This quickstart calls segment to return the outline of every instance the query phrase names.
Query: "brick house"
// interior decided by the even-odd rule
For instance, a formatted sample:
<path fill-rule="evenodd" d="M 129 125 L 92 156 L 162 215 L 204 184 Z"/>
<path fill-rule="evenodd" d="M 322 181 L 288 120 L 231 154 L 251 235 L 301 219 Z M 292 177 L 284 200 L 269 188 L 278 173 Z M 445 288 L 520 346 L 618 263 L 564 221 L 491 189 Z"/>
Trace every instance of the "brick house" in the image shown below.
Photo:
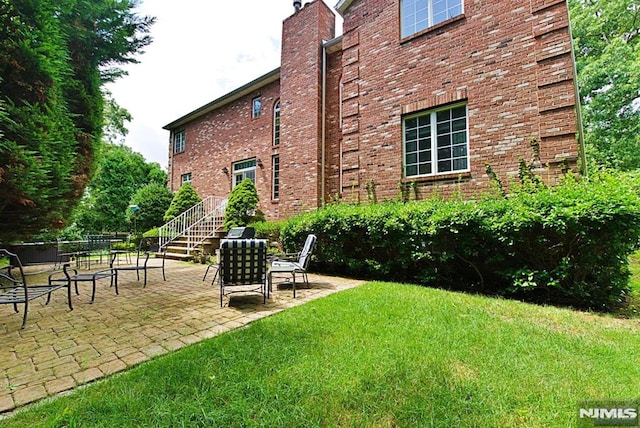
<path fill-rule="evenodd" d="M 260 207 L 270 219 L 284 218 L 299 212 L 314 209 L 331 200 L 366 201 L 368 191 L 374 188 L 378 201 L 397 198 L 401 187 L 411 185 L 420 199 L 437 192 L 445 195 L 455 191 L 471 196 L 490 189 L 487 163 L 504 183 L 517 176 L 519 158 L 534 162 L 540 174 L 551 184 L 567 169 L 578 170 L 583 154 L 579 136 L 574 66 L 566 0 L 340 0 L 335 8 L 343 18 L 343 35 L 335 38 L 335 14 L 320 0 L 303 5 L 294 0 L 294 13 L 283 22 L 281 67 L 179 118 L 163 128 L 170 131 L 169 168 L 170 189 L 174 191 L 188 180 L 201 196 L 227 196 L 235 184 L 247 177 L 254 179 L 260 199 Z M 534 160 L 533 140 L 538 155 Z"/>

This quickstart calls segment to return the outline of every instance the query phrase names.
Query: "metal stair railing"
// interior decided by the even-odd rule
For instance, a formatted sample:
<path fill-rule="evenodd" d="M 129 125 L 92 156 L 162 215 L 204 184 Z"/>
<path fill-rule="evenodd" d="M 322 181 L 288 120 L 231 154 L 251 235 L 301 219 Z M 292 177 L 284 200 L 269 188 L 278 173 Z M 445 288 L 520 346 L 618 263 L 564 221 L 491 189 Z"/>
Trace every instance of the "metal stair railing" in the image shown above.
<path fill-rule="evenodd" d="M 223 224 L 225 207 L 226 209 L 227 199 L 214 196 L 209 196 L 200 202 L 159 228 L 159 241 L 161 250 L 166 248 L 171 242 L 181 237 L 186 237 L 188 242 L 188 252 L 194 248 L 195 242 L 202 243 L 207 238 L 213 235 Z M 194 236 L 191 232 L 197 229 L 203 231 Z M 202 236 L 205 234 L 210 234 L 207 236 Z"/>

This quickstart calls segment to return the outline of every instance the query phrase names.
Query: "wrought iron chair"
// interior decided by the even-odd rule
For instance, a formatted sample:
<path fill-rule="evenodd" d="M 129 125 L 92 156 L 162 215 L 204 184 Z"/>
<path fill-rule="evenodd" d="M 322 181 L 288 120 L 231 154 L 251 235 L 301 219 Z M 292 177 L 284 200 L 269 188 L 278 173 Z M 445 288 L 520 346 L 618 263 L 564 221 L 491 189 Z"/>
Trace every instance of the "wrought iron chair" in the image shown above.
<path fill-rule="evenodd" d="M 158 240 L 157 238 L 143 238 L 140 242 L 138 246 L 135 265 L 119 266 L 114 267 L 113 270 L 116 271 L 116 282 L 117 280 L 117 273 L 123 271 L 135 271 L 138 282 L 140 279 L 140 272 L 144 272 L 144 281 L 143 286 L 146 286 L 147 282 L 148 271 L 154 269 L 161 269 L 162 271 L 163 280 L 166 281 L 165 266 L 165 262 L 166 250 L 160 251 Z M 155 258 L 151 258 L 151 254 L 155 254 Z M 153 259 L 157 259 L 161 261 L 154 262 Z"/>
<path fill-rule="evenodd" d="M 263 302 L 266 303 L 266 298 L 268 293 L 266 281 L 267 267 L 267 240 L 245 239 L 225 240 L 221 241 L 220 254 L 220 262 L 217 276 L 220 287 L 220 305 L 223 306 L 225 296 L 229 296 L 233 293 L 255 292 L 263 295 Z"/>
<path fill-rule="evenodd" d="M 0 266 L 0 304 L 12 304 L 16 313 L 19 313 L 18 304 L 22 304 L 24 308 L 23 320 L 21 328 L 24 329 L 26 325 L 29 301 L 33 300 L 40 297 L 47 296 L 46 304 L 49 304 L 51 297 L 51 293 L 59 289 L 67 289 L 67 297 L 69 309 L 73 310 L 71 299 L 71 290 L 68 269 L 70 265 L 66 262 L 63 266 L 63 270 L 66 280 L 55 283 L 50 282 L 45 285 L 28 285 L 27 280 L 27 276 L 24 271 L 23 266 L 17 254 L 12 253 L 5 249 L 0 249 L 0 260 L 2 263 Z"/>
<path fill-rule="evenodd" d="M 110 264 L 108 269 L 104 269 L 92 272 L 80 272 L 76 269 L 70 269 L 69 272 L 65 272 L 65 278 L 55 278 L 59 273 L 54 273 L 49 276 L 49 283 L 52 284 L 66 281 L 70 281 L 74 283 L 76 296 L 79 294 L 78 287 L 78 282 L 92 282 L 92 294 L 90 303 L 93 304 L 95 297 L 97 280 L 110 278 L 110 285 L 115 287 L 115 292 L 118 296 L 118 285 L 117 270 L 113 269 L 114 262 L 116 258 L 116 254 L 112 254 Z"/>
<path fill-rule="evenodd" d="M 301 252 L 290 255 L 274 260 L 271 265 L 268 276 L 268 288 L 271 292 L 273 278 L 274 274 L 283 274 L 292 275 L 293 281 L 292 280 L 293 297 L 296 298 L 296 274 L 302 274 L 303 280 L 308 286 L 307 271 L 311 257 L 316 245 L 317 239 L 316 235 L 310 234 L 307 237 L 303 248 Z"/>

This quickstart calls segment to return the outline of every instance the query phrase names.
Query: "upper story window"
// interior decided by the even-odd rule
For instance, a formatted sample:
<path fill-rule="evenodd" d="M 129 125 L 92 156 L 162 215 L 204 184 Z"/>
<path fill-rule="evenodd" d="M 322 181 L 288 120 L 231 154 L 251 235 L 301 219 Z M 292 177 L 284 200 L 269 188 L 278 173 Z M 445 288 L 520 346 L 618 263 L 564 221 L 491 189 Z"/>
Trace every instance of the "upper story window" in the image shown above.
<path fill-rule="evenodd" d="M 186 173 L 181 175 L 181 185 L 187 183 L 191 183 L 192 181 L 192 173 Z"/>
<path fill-rule="evenodd" d="M 260 116 L 261 108 L 261 97 L 257 97 L 252 99 L 252 118 L 256 118 Z"/>
<path fill-rule="evenodd" d="M 273 200 L 279 200 L 280 182 L 280 163 L 279 154 L 272 157 L 272 197 Z"/>
<path fill-rule="evenodd" d="M 273 128 L 273 144 L 275 145 L 279 145 L 280 141 L 280 101 L 277 101 L 274 107 L 273 117 L 274 121 Z"/>
<path fill-rule="evenodd" d="M 401 37 L 404 38 L 412 35 L 463 13 L 464 0 L 401 0 Z"/>
<path fill-rule="evenodd" d="M 237 162 L 233 164 L 233 185 L 234 187 L 242 182 L 246 178 L 248 178 L 255 183 L 256 173 L 256 159 L 248 160 Z"/>
<path fill-rule="evenodd" d="M 404 177 L 411 177 L 425 176 L 465 171 L 469 171 L 469 160 L 467 118 L 467 105 L 458 105 L 450 108 L 439 109 L 408 116 L 403 119 Z"/>
<path fill-rule="evenodd" d="M 185 151 L 185 132 L 186 131 L 182 130 L 174 133 L 173 144 L 173 153 L 180 153 Z"/>

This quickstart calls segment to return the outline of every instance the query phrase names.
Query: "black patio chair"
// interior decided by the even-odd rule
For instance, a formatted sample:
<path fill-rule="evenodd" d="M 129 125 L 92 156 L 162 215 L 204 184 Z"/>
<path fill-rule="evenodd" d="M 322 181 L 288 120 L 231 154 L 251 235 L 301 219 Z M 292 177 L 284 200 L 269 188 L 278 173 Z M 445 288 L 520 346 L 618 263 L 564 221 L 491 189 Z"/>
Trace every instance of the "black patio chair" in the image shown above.
<path fill-rule="evenodd" d="M 27 278 L 23 266 L 17 254 L 12 253 L 5 249 L 0 249 L 0 304 L 9 304 L 13 305 L 15 313 L 19 312 L 18 305 L 22 303 L 24 312 L 23 316 L 23 320 L 21 328 L 25 329 L 28 313 L 29 302 L 40 297 L 47 296 L 46 304 L 49 305 L 51 298 L 51 293 L 60 289 L 67 289 L 67 297 L 69 309 L 73 310 L 71 299 L 71 290 L 68 269 L 70 265 L 66 262 L 63 266 L 63 272 L 67 279 L 61 282 L 36 285 L 28 285 Z"/>
<path fill-rule="evenodd" d="M 255 237 L 255 227 L 234 227 L 229 229 L 228 233 L 224 239 L 251 239 Z M 205 281 L 209 271 L 212 267 L 218 269 L 219 265 L 219 261 L 217 259 L 216 261 L 208 265 L 202 280 Z M 212 280 L 212 285 L 214 284 L 217 277 L 217 271 Z"/>
<path fill-rule="evenodd" d="M 148 272 L 154 269 L 161 269 L 163 280 L 166 281 L 165 266 L 165 262 L 166 250 L 160 251 L 158 240 L 157 238 L 143 238 L 138 245 L 135 262 L 135 265 L 129 265 L 112 267 L 116 272 L 116 280 L 117 278 L 118 272 L 131 271 L 135 271 L 138 282 L 140 279 L 140 272 L 144 272 L 144 285 L 146 288 Z M 151 257 L 152 253 L 154 257 Z"/>
<path fill-rule="evenodd" d="M 266 240 L 246 239 L 222 240 L 220 250 L 220 263 L 217 275 L 220 287 L 220 305 L 223 306 L 225 296 L 229 296 L 233 293 L 242 293 L 255 292 L 263 295 L 263 302 L 266 303 L 267 291 L 266 277 L 267 271 L 267 245 Z"/>

